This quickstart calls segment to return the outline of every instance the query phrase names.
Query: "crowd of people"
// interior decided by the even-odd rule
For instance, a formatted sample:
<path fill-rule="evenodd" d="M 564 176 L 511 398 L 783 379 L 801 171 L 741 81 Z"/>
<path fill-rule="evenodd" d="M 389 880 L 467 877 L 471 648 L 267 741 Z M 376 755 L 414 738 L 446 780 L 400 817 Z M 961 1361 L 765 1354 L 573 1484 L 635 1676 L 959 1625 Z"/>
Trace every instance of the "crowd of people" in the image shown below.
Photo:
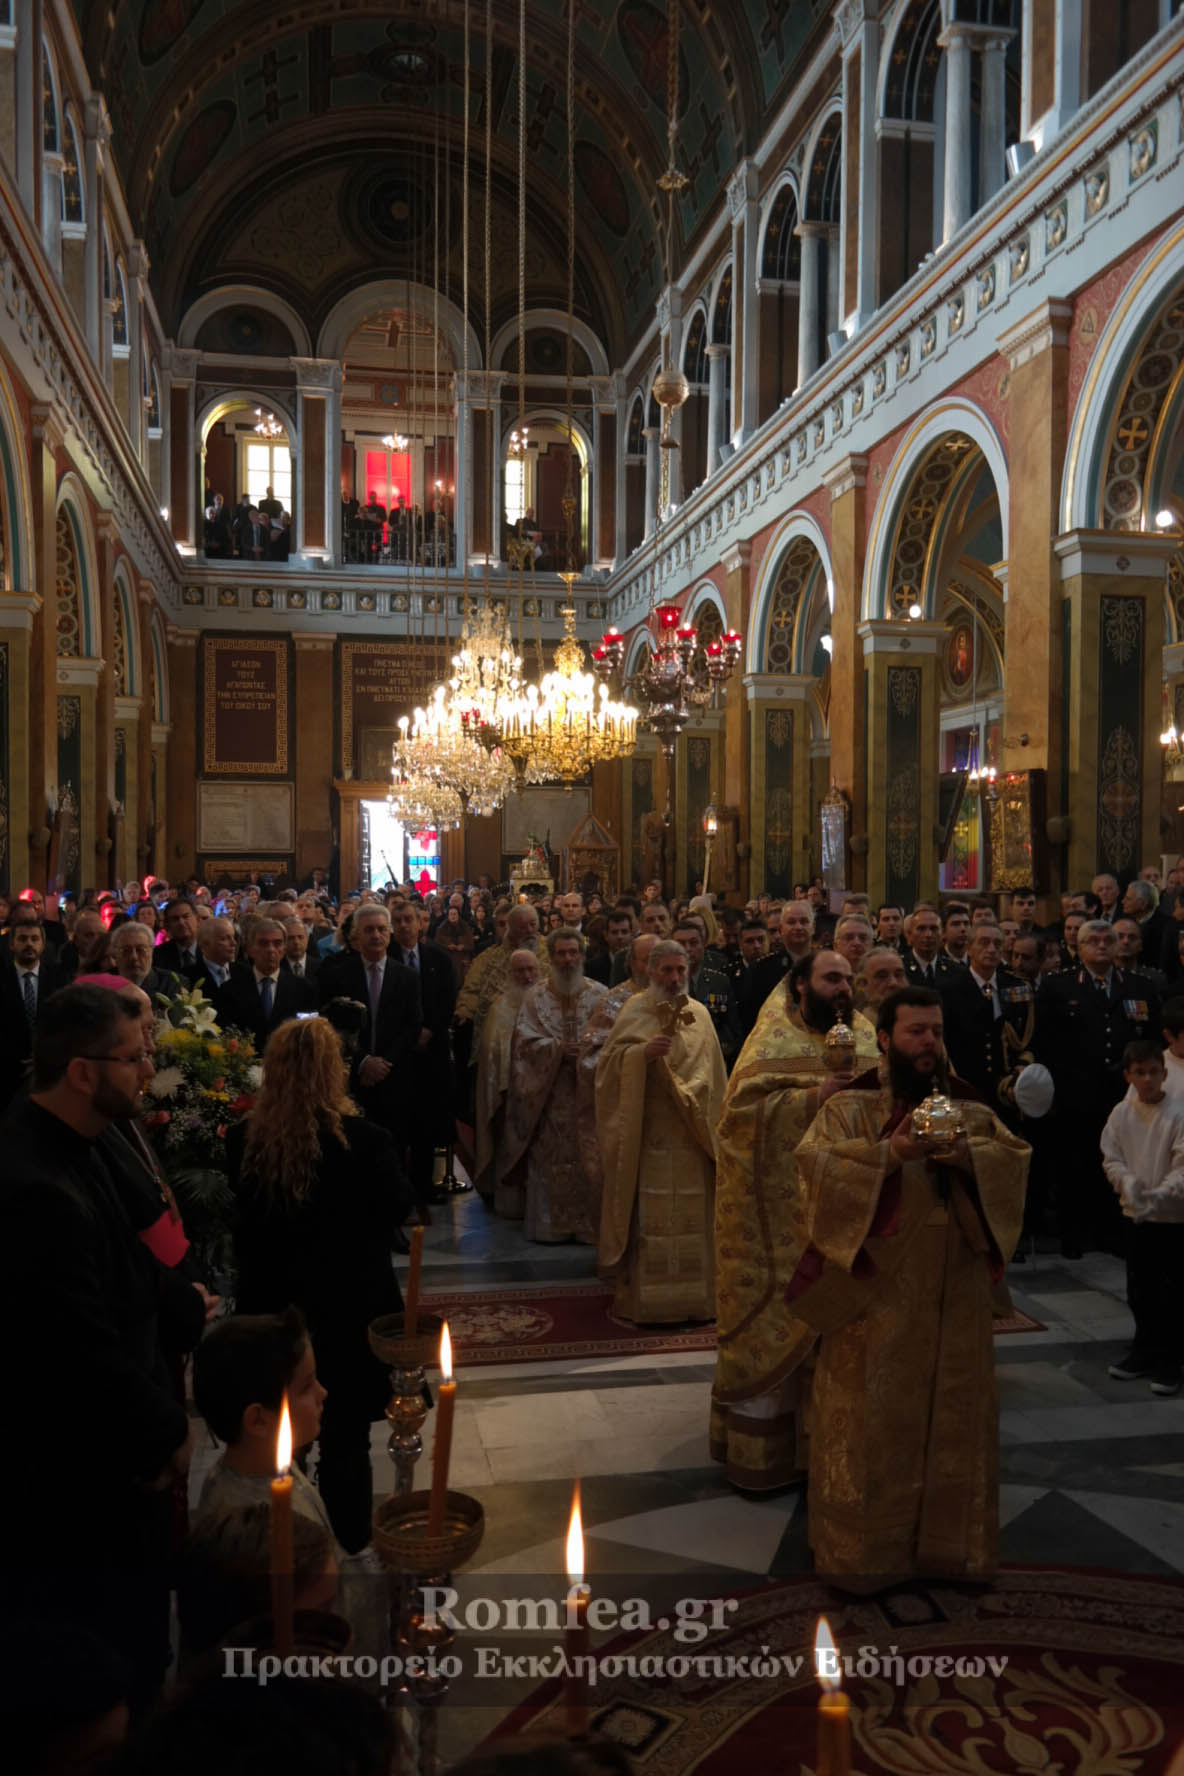
<path fill-rule="evenodd" d="M 288 559 L 291 545 L 291 515 L 274 495 L 273 487 L 268 486 L 262 499 L 254 499 L 245 491 L 232 512 L 227 509 L 223 495 L 207 487 L 203 526 L 204 556 L 213 559 L 239 559 L 247 561 L 282 561 Z"/>
<path fill-rule="evenodd" d="M 267 1501 L 280 1405 L 288 1398 L 297 1446 L 318 1444 L 317 1482 L 296 1481 L 298 1595 L 309 1609 L 341 1604 L 351 1571 L 371 1557 L 370 1424 L 382 1414 L 388 1383 L 366 1341 L 369 1322 L 402 1304 L 391 1256 L 467 1183 L 436 1176 L 439 1152 L 460 1152 L 489 1213 L 520 1221 L 527 1241 L 586 1244 L 589 1271 L 613 1282 L 617 1315 L 647 1325 L 717 1321 L 719 1345 L 708 1444 L 733 1486 L 750 1496 L 805 1482 L 816 1569 L 850 1590 L 923 1569 L 981 1577 L 995 1564 L 997 1501 L 992 1316 L 1008 1309 L 1003 1267 L 1043 1249 L 1126 1257 L 1135 1343 L 1109 1374 L 1177 1392 L 1184 1348 L 1174 1307 L 1184 1243 L 1184 868 L 1064 895 L 1056 923 L 1037 925 L 1035 893 L 882 906 L 805 883 L 784 903 L 762 894 L 739 908 L 702 895 L 669 903 L 657 881 L 607 902 L 594 892 L 499 894 L 488 880 L 424 893 L 410 884 L 333 899 L 321 870 L 298 888 L 145 882 L 50 903 L 34 888 L 0 908 L 0 1106 L 6 1113 L 0 1231 L 16 1260 L 3 1301 L 9 1340 L 25 1348 L 9 1405 L 29 1448 L 95 1448 L 83 1488 L 72 1460 L 6 1464 L 9 1594 L 33 1622 L 56 1619 L 119 1650 L 133 1706 L 157 1688 L 168 1657 L 169 1582 L 182 1572 L 182 1626 L 195 1657 L 266 1606 Z M 142 1115 L 161 1007 L 197 990 L 262 1059 L 259 1089 L 224 1132 L 234 1219 L 234 1313 L 196 1267 L 163 1158 Z M 195 1405 L 224 1447 L 185 1537 L 184 1488 L 192 1441 L 184 1381 L 189 1356 Z M 953 1103 L 956 1127 L 935 1145 L 917 1112 L 937 1088 Z M 62 1401 L 64 1376 L 77 1376 L 78 1402 Z"/>

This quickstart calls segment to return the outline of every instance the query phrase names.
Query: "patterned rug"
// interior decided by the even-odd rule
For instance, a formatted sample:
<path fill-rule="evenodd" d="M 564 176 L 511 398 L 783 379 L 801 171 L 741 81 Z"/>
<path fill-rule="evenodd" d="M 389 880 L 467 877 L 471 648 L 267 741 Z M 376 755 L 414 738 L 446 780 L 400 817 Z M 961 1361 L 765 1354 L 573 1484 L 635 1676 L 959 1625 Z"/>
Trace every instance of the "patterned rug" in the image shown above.
<path fill-rule="evenodd" d="M 424 1309 L 447 1317 L 459 1364 L 463 1366 L 691 1351 L 713 1352 L 717 1342 L 714 1325 L 687 1327 L 638 1327 L 612 1314 L 613 1290 L 597 1282 L 560 1288 L 550 1285 L 505 1288 L 474 1293 L 434 1294 L 424 1297 Z M 995 1334 L 1045 1329 L 1041 1323 L 1018 1313 L 994 1323 Z"/>
<path fill-rule="evenodd" d="M 816 1773 L 817 1692 L 811 1651 L 818 1616 L 825 1613 L 841 1654 L 854 1660 L 855 1674 L 842 1680 L 851 1705 L 852 1776 L 1165 1776 L 1184 1737 L 1184 1589 L 1179 1582 L 1071 1570 L 1011 1568 L 985 1593 L 934 1581 L 914 1582 L 868 1600 L 842 1600 L 815 1579 L 792 1580 L 743 1597 L 726 1630 L 693 1647 L 678 1644 L 674 1627 L 619 1639 L 595 1654 L 628 1655 L 654 1676 L 621 1675 L 601 1680 L 592 1692 L 590 1728 L 628 1748 L 644 1776 L 732 1776 L 735 1771 Z M 550 1682 L 512 1712 L 496 1733 L 494 1742 L 529 1731 L 563 1730 L 559 1685 Z M 696 1665 L 746 1657 L 765 1667 L 802 1660 L 796 1676 L 744 1675 L 722 1678 Z"/>

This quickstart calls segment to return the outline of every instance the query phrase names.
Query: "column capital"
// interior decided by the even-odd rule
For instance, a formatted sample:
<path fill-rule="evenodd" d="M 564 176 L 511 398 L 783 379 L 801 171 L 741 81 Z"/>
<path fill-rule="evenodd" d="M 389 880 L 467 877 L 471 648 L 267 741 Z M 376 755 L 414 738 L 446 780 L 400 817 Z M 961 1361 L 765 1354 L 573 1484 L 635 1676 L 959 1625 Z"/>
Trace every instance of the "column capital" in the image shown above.
<path fill-rule="evenodd" d="M 118 521 L 110 511 L 101 511 L 95 516 L 94 527 L 97 538 L 104 544 L 115 545 L 120 539 L 121 533 Z"/>
<path fill-rule="evenodd" d="M 150 268 L 150 260 L 144 241 L 137 239 L 132 242 L 127 252 L 127 270 L 129 278 L 136 280 L 147 280 Z"/>
<path fill-rule="evenodd" d="M 912 652 L 923 655 L 939 653 L 949 642 L 949 630 L 945 624 L 916 620 L 872 619 L 858 623 L 856 633 L 862 642 L 864 655 Z"/>
<path fill-rule="evenodd" d="M 0 630 L 31 632 L 35 616 L 41 610 L 43 603 L 41 596 L 34 592 L 13 591 L 0 593 Z"/>
<path fill-rule="evenodd" d="M 164 365 L 175 385 L 195 382 L 199 365 L 203 354 L 200 350 L 181 348 L 169 343 L 163 352 Z"/>
<path fill-rule="evenodd" d="M 879 8 L 877 0 L 841 0 L 835 12 L 833 23 L 839 39 L 841 50 L 847 51 L 863 25 L 876 22 Z"/>
<path fill-rule="evenodd" d="M 812 675 L 755 672 L 743 674 L 742 682 L 751 702 L 765 703 L 777 700 L 796 702 L 807 702 L 817 681 Z"/>
<path fill-rule="evenodd" d="M 830 494 L 832 503 L 854 489 L 866 486 L 868 457 L 861 452 L 845 457 L 824 474 L 823 481 Z"/>
<path fill-rule="evenodd" d="M 1048 298 L 1022 319 L 1000 333 L 997 348 L 1007 357 L 1010 369 L 1014 371 L 1053 346 L 1067 345 L 1074 309 L 1073 303 Z"/>
<path fill-rule="evenodd" d="M 116 721 L 132 721 L 138 719 L 144 700 L 139 696 L 116 695 L 113 700 L 113 714 Z"/>
<path fill-rule="evenodd" d="M 153 581 L 145 580 L 140 580 L 137 586 L 137 597 L 140 607 L 150 610 L 156 607 L 156 587 Z"/>
<path fill-rule="evenodd" d="M 936 39 L 938 47 L 948 49 L 955 47 L 965 47 L 971 49 L 985 49 L 1000 43 L 1004 46 L 1017 34 L 1014 30 L 996 25 L 954 19 L 950 21 Z"/>
<path fill-rule="evenodd" d="M 182 649 L 195 648 L 199 637 L 196 630 L 180 628 L 170 623 L 166 630 L 166 639 L 169 646 Z"/>
<path fill-rule="evenodd" d="M 746 570 L 750 564 L 752 553 L 752 541 L 745 539 L 728 544 L 721 553 L 722 563 L 728 575 Z"/>
<path fill-rule="evenodd" d="M 93 688 L 97 685 L 105 663 L 103 659 L 92 657 L 88 658 L 73 657 L 69 658 L 59 658 L 56 664 L 56 682 L 61 686 L 80 688 Z"/>
<path fill-rule="evenodd" d="M 110 142 L 112 130 L 111 122 L 104 95 L 98 91 L 93 91 L 86 97 L 83 108 L 83 125 L 85 138 L 103 147 Z"/>
<path fill-rule="evenodd" d="M 314 632 L 294 631 L 291 636 L 296 652 L 332 652 L 335 639 L 333 633 L 318 631 Z"/>
<path fill-rule="evenodd" d="M 288 360 L 296 375 L 298 392 L 326 395 L 332 392 L 340 392 L 343 379 L 343 368 L 339 360 L 296 357 L 292 356 Z"/>
<path fill-rule="evenodd" d="M 33 402 L 30 409 L 32 437 L 47 449 L 55 453 L 64 446 L 68 427 L 66 417 L 56 403 L 41 403 Z"/>
<path fill-rule="evenodd" d="M 747 206 L 757 200 L 759 193 L 759 169 L 753 160 L 749 159 L 738 164 L 727 182 L 727 197 L 729 212 L 733 225 L 743 219 Z"/>
<path fill-rule="evenodd" d="M 1166 533 L 1076 529 L 1053 539 L 1053 551 L 1059 562 L 1062 580 L 1087 575 L 1126 580 L 1133 585 L 1142 582 L 1162 582 L 1167 566 L 1179 547 L 1178 536 Z"/>
<path fill-rule="evenodd" d="M 715 342 L 707 345 L 705 349 L 705 354 L 709 360 L 716 361 L 726 358 L 732 348 L 728 343 Z"/>
<path fill-rule="evenodd" d="M 795 235 L 802 240 L 811 239 L 833 240 L 837 238 L 839 231 L 838 224 L 814 220 L 803 220 L 798 222 L 794 230 Z"/>
<path fill-rule="evenodd" d="M 660 428 L 656 426 L 650 426 L 648 425 L 642 428 L 641 436 L 648 441 L 660 439 Z"/>

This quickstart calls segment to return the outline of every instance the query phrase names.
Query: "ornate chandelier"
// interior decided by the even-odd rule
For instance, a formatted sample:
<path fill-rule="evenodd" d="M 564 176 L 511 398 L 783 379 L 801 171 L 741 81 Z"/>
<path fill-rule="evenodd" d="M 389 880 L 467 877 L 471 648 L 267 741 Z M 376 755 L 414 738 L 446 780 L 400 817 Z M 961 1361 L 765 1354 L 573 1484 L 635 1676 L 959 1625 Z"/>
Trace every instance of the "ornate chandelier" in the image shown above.
<path fill-rule="evenodd" d="M 416 828 L 440 831 L 458 828 L 462 822 L 464 810 L 460 797 L 454 790 L 421 774 L 401 773 L 397 761 L 392 768 L 392 787 L 387 796 L 388 804 L 405 824 Z"/>
<path fill-rule="evenodd" d="M 494 813 L 515 784 L 514 766 L 498 746 L 490 748 L 483 744 L 486 729 L 476 709 L 462 709 L 455 701 L 449 704 L 445 687 L 439 684 L 427 709 L 416 708 L 413 723 L 406 716 L 399 718 L 399 737 L 393 748 L 394 780 L 410 782 L 423 797 L 427 785 L 456 797 L 462 814 L 483 815 Z M 437 811 L 452 809 L 452 800 L 442 797 Z"/>
<path fill-rule="evenodd" d="M 625 690 L 641 707 L 641 720 L 655 733 L 668 762 L 666 817 L 670 818 L 674 752 L 677 739 L 694 714 L 712 703 L 717 688 L 730 677 L 740 657 L 742 642 L 739 632 L 728 632 L 704 648 L 705 665 L 697 667 L 698 632 L 694 626 L 683 625 L 681 607 L 667 602 L 657 607 L 658 637 L 652 642 L 648 662 L 627 680 Z M 594 668 L 603 681 L 609 681 L 620 668 L 624 650 L 624 640 L 615 629 L 607 631 L 593 657 Z"/>
<path fill-rule="evenodd" d="M 520 692 L 522 661 L 509 644 L 504 617 L 490 604 L 482 610 L 469 613 L 463 624 L 456 654 L 452 656 L 453 675 L 449 681 L 450 701 L 471 718 L 475 711 L 482 725 L 496 725 L 499 710 L 515 701 Z"/>
<path fill-rule="evenodd" d="M 253 429 L 256 434 L 269 439 L 282 436 L 284 432 L 284 426 L 278 421 L 272 413 L 264 414 L 260 408 L 256 408 L 257 422 Z"/>
<path fill-rule="evenodd" d="M 554 669 L 502 707 L 495 730 L 503 750 L 513 758 L 525 782 L 540 783 L 559 780 L 569 785 L 585 775 L 592 765 L 627 756 L 635 745 L 638 711 L 626 703 L 613 701 L 607 683 L 597 686 L 594 675 L 584 669 L 584 653 L 575 631 L 576 611 L 569 601 L 562 609 L 566 635 L 557 649 Z"/>

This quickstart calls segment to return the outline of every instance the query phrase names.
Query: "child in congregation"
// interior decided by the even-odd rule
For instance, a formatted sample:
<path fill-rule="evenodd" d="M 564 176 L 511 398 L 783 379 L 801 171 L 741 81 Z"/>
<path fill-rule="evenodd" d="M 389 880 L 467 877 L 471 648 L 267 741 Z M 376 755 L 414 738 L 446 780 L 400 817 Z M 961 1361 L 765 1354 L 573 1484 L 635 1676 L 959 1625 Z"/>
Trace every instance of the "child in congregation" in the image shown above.
<path fill-rule="evenodd" d="M 225 1447 L 203 1485 L 190 1536 L 186 1573 L 198 1581 L 191 1612 L 194 1645 L 210 1645 L 206 1624 L 250 1592 L 242 1583 L 250 1568 L 251 1512 L 270 1512 L 270 1483 L 274 1476 L 277 1432 L 284 1396 L 288 1398 L 294 1452 L 309 1447 L 318 1436 L 326 1389 L 318 1382 L 314 1352 L 300 1311 L 290 1307 L 284 1314 L 232 1316 L 215 1325 L 195 1351 L 193 1373 L 194 1402 L 212 1432 Z M 372 1552 L 348 1555 L 337 1542 L 321 1495 L 296 1462 L 292 1463 L 294 1544 L 300 1607 L 334 1609 L 352 1624 L 354 1652 L 386 1651 L 387 1636 L 385 1580 Z M 256 1568 L 265 1575 L 269 1557 L 262 1514 L 255 1522 Z M 213 1600 L 219 1570 L 226 1578 L 222 1601 Z M 331 1572 L 340 1575 L 336 1587 L 326 1584 Z"/>
<path fill-rule="evenodd" d="M 1128 1092 L 1111 1113 L 1101 1136 L 1103 1166 L 1131 1223 L 1127 1253 L 1127 1299 L 1136 1325 L 1131 1351 L 1108 1368 L 1110 1376 L 1120 1381 L 1148 1377 L 1151 1392 L 1166 1397 L 1179 1392 L 1184 1351 L 1184 1324 L 1177 1307 L 1184 1276 L 1184 1100 L 1167 1093 L 1165 1055 L 1158 1042 L 1137 1039 L 1126 1046 L 1123 1060 Z"/>

